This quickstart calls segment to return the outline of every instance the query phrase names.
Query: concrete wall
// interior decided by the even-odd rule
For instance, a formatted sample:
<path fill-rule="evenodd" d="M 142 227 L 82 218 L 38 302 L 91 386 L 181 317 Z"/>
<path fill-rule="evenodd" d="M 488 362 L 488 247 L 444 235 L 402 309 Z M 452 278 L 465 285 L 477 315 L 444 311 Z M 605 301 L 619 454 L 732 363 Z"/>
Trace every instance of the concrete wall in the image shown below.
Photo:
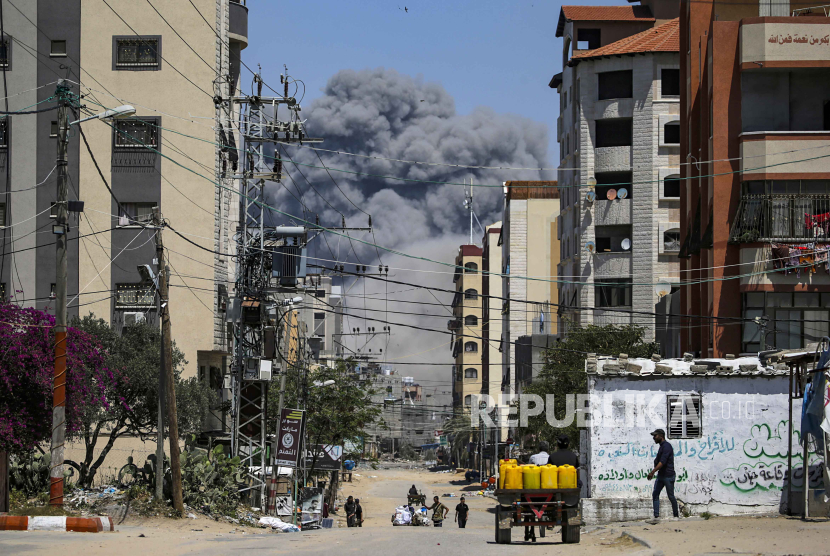
<path fill-rule="evenodd" d="M 622 519 L 650 512 L 653 481 L 647 480 L 646 475 L 652 469 L 657 449 L 649 434 L 656 426 L 648 417 L 650 410 L 659 418 L 657 425 L 666 428 L 666 394 L 698 394 L 702 395 L 701 438 L 670 440 L 675 450 L 676 496 L 693 514 L 707 511 L 719 514 L 755 513 L 777 511 L 781 503 L 787 463 L 788 380 L 786 376 L 762 377 L 689 377 L 673 376 L 652 379 L 592 376 L 589 380 L 590 404 L 595 413 L 589 423 L 587 452 L 590 497 L 623 501 L 608 505 L 606 518 Z M 799 433 L 794 432 L 794 489 L 802 485 L 800 449 L 798 445 Z M 820 469 L 813 467 L 810 473 L 811 488 L 823 488 Z M 793 415 L 801 415 L 801 400 L 794 400 Z M 614 394 L 613 401 L 602 400 L 605 393 Z M 810 458 L 811 466 L 816 458 L 814 453 Z M 664 496 L 661 506 L 669 504 Z M 795 418 L 796 430 L 800 421 Z"/>
<path fill-rule="evenodd" d="M 830 23 L 825 19 L 814 17 L 802 18 L 777 18 L 751 19 L 741 23 L 740 63 L 749 63 L 760 62 L 766 65 L 786 65 L 787 61 L 810 62 L 823 62 L 830 61 L 830 44 L 825 40 L 830 33 Z"/>

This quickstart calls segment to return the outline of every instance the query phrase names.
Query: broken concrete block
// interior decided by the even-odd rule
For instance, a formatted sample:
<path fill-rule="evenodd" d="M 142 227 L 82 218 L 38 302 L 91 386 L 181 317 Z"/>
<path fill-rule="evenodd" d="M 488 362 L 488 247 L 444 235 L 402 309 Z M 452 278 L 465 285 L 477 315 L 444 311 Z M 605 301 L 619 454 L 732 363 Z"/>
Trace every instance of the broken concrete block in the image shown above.
<path fill-rule="evenodd" d="M 667 365 L 656 365 L 655 368 L 655 374 L 661 374 L 668 375 L 672 374 L 672 367 Z"/>
<path fill-rule="evenodd" d="M 691 364 L 690 369 L 693 374 L 706 374 L 708 371 L 708 366 L 704 365 L 692 365 Z"/>
<path fill-rule="evenodd" d="M 628 363 L 626 367 L 626 371 L 630 373 L 636 374 L 640 374 L 641 369 L 642 371 L 642 366 L 631 363 Z"/>

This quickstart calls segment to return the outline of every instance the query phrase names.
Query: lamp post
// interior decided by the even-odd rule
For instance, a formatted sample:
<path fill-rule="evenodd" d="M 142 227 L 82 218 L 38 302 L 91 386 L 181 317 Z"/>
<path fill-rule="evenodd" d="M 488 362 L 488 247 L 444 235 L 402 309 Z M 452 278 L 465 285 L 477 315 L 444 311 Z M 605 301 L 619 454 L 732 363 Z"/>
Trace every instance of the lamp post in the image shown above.
<path fill-rule="evenodd" d="M 53 390 L 53 411 L 52 422 L 50 482 L 50 506 L 62 506 L 64 486 L 63 471 L 65 435 L 66 375 L 67 282 L 67 236 L 69 231 L 68 220 L 68 126 L 95 118 L 104 120 L 128 117 L 136 112 L 132 106 L 127 105 L 87 118 L 68 123 L 68 110 L 70 105 L 71 93 L 68 81 L 61 79 L 57 84 L 55 96 L 59 99 L 58 113 L 57 178 L 56 221 L 53 227 L 53 233 L 56 237 L 56 274 L 55 297 L 56 301 L 54 330 L 55 336 Z"/>

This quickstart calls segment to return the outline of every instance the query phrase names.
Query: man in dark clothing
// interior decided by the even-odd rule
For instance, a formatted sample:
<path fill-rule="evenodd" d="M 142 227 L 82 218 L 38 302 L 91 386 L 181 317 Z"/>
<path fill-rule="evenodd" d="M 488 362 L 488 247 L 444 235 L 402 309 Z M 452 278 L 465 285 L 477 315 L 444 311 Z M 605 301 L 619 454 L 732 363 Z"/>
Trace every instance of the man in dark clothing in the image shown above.
<path fill-rule="evenodd" d="M 418 491 L 415 485 L 413 484 L 409 490 L 409 495 L 418 495 Z"/>
<path fill-rule="evenodd" d="M 360 499 L 355 499 L 355 522 L 357 527 L 362 527 L 363 519 L 363 509 L 360 503 Z"/>
<path fill-rule="evenodd" d="M 655 443 L 660 445 L 654 461 L 654 468 L 648 475 L 648 480 L 652 479 L 656 472 L 657 476 L 653 491 L 653 510 L 655 519 L 659 517 L 659 499 L 661 491 L 665 487 L 669 500 L 672 505 L 673 517 L 679 517 L 678 505 L 674 493 L 675 480 L 676 478 L 674 466 L 674 455 L 673 446 L 665 440 L 665 431 L 662 429 L 658 429 L 651 433 Z"/>
<path fill-rule="evenodd" d="M 355 527 L 355 519 L 356 505 L 353 496 L 349 496 L 346 503 L 345 502 L 344 509 L 346 514 L 348 527 Z"/>
<path fill-rule="evenodd" d="M 557 440 L 557 451 L 551 454 L 548 460 L 548 463 L 555 466 L 570 465 L 574 467 L 579 467 L 578 456 L 573 451 L 569 449 L 569 436 L 561 433 Z"/>
<path fill-rule="evenodd" d="M 458 524 L 459 528 L 465 528 L 467 520 L 469 509 L 468 505 L 465 502 L 465 498 L 462 496 L 460 499 L 460 503 L 456 506 L 455 511 L 455 520 Z"/>

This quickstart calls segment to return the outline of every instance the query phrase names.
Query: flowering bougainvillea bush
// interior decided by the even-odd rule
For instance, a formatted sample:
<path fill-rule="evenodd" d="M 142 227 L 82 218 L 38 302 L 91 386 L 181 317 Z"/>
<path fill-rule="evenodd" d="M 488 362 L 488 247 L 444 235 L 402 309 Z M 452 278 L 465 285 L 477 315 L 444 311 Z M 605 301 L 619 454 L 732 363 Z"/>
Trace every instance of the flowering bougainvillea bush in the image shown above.
<path fill-rule="evenodd" d="M 54 369 L 54 316 L 32 308 L 22 308 L 9 303 L 0 303 L 0 452 L 22 453 L 51 438 L 52 416 L 52 388 Z M 124 404 L 118 397 L 119 383 L 127 382 L 122 372 L 108 367 L 106 354 L 100 342 L 92 335 L 70 327 L 67 331 L 66 429 L 68 437 L 84 429 L 84 424 L 92 415 L 112 410 L 114 404 Z"/>

